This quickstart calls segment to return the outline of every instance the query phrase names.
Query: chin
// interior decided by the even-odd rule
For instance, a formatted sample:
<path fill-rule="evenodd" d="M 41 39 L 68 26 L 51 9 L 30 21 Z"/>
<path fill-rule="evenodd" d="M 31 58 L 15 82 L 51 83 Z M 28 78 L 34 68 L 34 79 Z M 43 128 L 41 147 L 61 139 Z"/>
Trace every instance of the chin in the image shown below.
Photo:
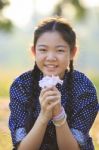
<path fill-rule="evenodd" d="M 54 75 L 55 76 L 60 76 L 56 73 L 51 72 L 49 73 L 44 73 L 45 76 L 50 76 Z"/>

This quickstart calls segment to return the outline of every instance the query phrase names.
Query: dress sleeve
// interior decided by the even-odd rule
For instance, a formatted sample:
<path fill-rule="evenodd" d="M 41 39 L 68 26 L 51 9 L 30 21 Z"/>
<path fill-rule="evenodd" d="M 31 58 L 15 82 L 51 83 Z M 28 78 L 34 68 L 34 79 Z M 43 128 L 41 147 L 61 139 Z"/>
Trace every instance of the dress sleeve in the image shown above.
<path fill-rule="evenodd" d="M 73 114 L 70 120 L 70 126 L 72 133 L 79 144 L 81 149 L 82 150 L 94 150 L 94 148 L 93 144 L 92 139 L 89 134 L 90 129 L 95 119 L 98 112 L 99 107 L 98 103 L 97 96 L 95 88 L 91 82 L 90 81 L 86 81 L 88 82 L 84 83 L 78 87 L 76 88 L 75 86 L 75 92 L 73 96 L 72 108 Z M 78 89 L 79 91 L 76 90 Z"/>
<path fill-rule="evenodd" d="M 14 146 L 15 146 L 26 136 L 26 132 L 25 125 L 26 119 L 28 114 L 27 113 L 26 108 L 25 104 L 26 106 L 26 100 L 27 98 L 25 94 L 24 88 L 22 86 L 21 82 L 19 80 L 15 80 L 11 86 L 10 91 L 10 105 L 9 103 L 10 110 L 11 114 L 10 112 L 9 123 L 9 128 L 11 132 L 12 141 Z"/>

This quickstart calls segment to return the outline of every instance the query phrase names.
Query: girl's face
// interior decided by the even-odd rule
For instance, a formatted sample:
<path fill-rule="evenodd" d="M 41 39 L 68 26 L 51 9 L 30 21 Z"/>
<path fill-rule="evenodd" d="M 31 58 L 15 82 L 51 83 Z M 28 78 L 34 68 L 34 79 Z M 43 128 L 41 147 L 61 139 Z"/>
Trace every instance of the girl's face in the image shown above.
<path fill-rule="evenodd" d="M 35 50 L 35 57 L 36 63 L 38 67 L 43 73 L 45 75 L 51 76 L 52 75 L 57 75 L 61 78 L 63 78 L 65 71 L 68 68 L 70 61 L 71 58 L 72 60 L 75 54 L 75 50 L 71 52 L 70 53 L 70 48 L 67 42 L 63 40 L 62 36 L 56 31 L 52 32 L 46 32 L 44 33 L 38 38 L 35 49 L 34 52 Z"/>

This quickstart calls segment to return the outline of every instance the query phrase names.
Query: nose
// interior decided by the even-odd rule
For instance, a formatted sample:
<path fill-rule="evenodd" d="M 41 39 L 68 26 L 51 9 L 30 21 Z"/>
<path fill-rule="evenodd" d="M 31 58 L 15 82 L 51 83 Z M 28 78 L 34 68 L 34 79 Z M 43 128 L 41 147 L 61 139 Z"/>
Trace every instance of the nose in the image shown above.
<path fill-rule="evenodd" d="M 48 52 L 46 59 L 48 60 L 55 61 L 56 59 L 56 55 L 54 53 L 50 52 L 49 54 Z"/>

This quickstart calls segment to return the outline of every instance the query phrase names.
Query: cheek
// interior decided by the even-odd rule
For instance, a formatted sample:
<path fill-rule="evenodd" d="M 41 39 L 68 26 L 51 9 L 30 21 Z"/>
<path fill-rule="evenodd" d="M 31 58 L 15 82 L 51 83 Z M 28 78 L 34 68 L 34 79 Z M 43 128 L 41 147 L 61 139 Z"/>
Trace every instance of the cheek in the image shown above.
<path fill-rule="evenodd" d="M 67 69 L 68 68 L 70 63 L 70 59 L 65 57 L 65 59 L 63 59 L 61 65 L 61 69 Z M 64 60 L 64 61 L 63 62 L 63 60 Z"/>
<path fill-rule="evenodd" d="M 69 61 L 65 61 L 64 63 L 63 61 L 62 68 L 66 69 L 69 65 Z"/>
<path fill-rule="evenodd" d="M 70 56 L 69 55 L 67 56 L 68 55 L 64 56 L 65 57 L 61 58 L 61 61 L 64 67 L 64 65 L 67 66 L 68 66 L 70 62 Z"/>
<path fill-rule="evenodd" d="M 35 57 L 35 59 L 38 63 L 39 62 L 42 60 L 42 54 L 41 56 L 38 52 Z"/>
<path fill-rule="evenodd" d="M 41 55 L 37 55 L 35 58 L 36 63 L 38 67 L 41 67 L 43 65 L 44 59 Z"/>

